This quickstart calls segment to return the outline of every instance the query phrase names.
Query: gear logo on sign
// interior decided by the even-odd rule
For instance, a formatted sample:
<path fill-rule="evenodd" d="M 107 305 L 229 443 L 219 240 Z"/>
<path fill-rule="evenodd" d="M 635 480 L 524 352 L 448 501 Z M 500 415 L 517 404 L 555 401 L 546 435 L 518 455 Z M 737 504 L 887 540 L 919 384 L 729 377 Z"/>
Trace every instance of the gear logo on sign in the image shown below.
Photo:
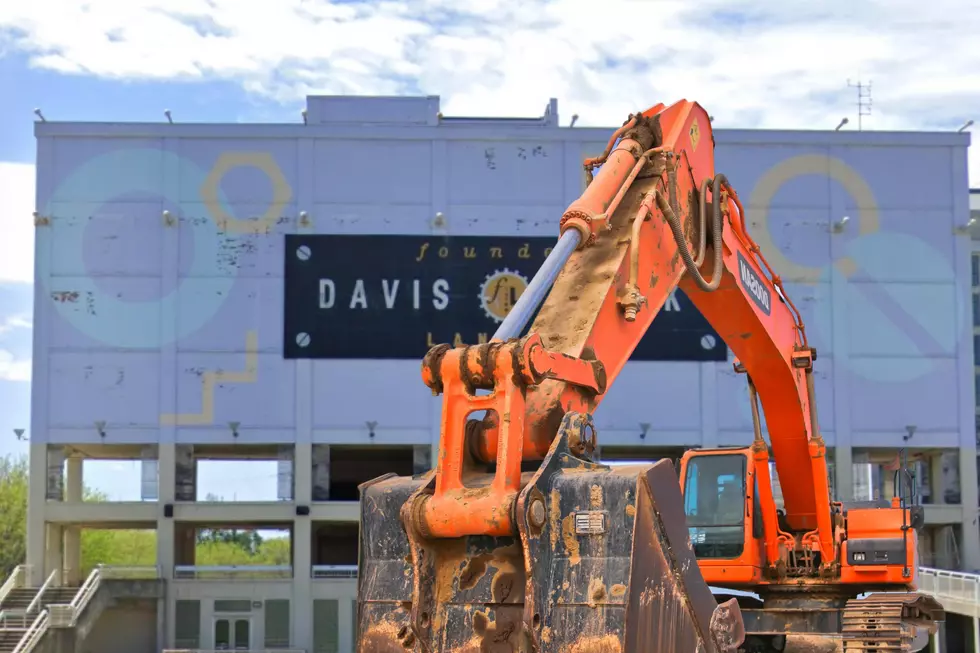
<path fill-rule="evenodd" d="M 528 285 L 528 279 L 517 272 L 504 268 L 487 276 L 480 289 L 479 299 L 484 310 L 488 317 L 499 323 L 504 320 Z"/>

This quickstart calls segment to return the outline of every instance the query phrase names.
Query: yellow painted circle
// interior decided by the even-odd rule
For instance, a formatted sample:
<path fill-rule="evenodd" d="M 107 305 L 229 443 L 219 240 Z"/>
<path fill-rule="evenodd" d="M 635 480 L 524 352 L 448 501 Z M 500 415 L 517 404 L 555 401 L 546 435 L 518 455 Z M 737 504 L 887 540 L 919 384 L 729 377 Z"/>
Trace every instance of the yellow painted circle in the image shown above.
<path fill-rule="evenodd" d="M 200 193 L 212 219 L 222 231 L 240 234 L 253 234 L 268 233 L 281 216 L 284 208 L 292 196 L 292 189 L 271 154 L 267 152 L 228 152 L 220 155 L 202 184 Z M 233 168 L 249 166 L 262 170 L 272 184 L 273 194 L 272 200 L 263 215 L 256 219 L 239 219 L 227 214 L 221 204 L 219 197 L 219 187 L 224 176 Z"/>
<path fill-rule="evenodd" d="M 748 219 L 757 218 L 760 225 L 760 229 L 750 229 L 750 233 L 776 272 L 782 276 L 801 280 L 807 283 L 816 283 L 824 272 L 822 268 L 802 265 L 788 259 L 772 240 L 768 224 L 770 205 L 776 193 L 786 183 L 803 175 L 810 174 L 828 176 L 842 185 L 858 205 L 858 229 L 860 235 L 867 235 L 879 231 L 879 212 L 873 192 L 860 173 L 840 159 L 826 155 L 808 154 L 789 158 L 770 168 L 756 184 L 751 194 L 748 211 L 752 211 L 755 215 L 748 215 Z M 856 270 L 856 263 L 847 256 L 833 262 L 839 272 L 849 278 Z M 832 220 L 837 220 L 842 216 L 832 216 Z"/>

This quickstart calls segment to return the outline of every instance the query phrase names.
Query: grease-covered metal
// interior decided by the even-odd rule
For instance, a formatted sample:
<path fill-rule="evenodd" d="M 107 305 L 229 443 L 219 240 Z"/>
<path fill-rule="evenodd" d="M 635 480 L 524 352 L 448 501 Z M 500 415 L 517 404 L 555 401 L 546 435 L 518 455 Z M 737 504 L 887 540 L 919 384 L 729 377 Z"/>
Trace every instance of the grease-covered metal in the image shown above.
<path fill-rule="evenodd" d="M 672 653 L 676 652 L 734 653 L 744 634 L 738 608 L 734 602 L 718 606 L 701 577 L 687 537 L 678 480 L 671 463 L 612 468 L 573 454 L 569 443 L 594 440 L 592 416 L 569 412 L 539 471 L 525 474 L 515 510 L 518 532 L 509 537 L 472 536 L 453 539 L 425 538 L 411 526 L 411 497 L 433 490 L 434 474 L 413 478 L 383 477 L 362 486 L 357 653 Z M 488 482 L 490 471 L 469 476 L 466 483 L 476 486 Z"/>

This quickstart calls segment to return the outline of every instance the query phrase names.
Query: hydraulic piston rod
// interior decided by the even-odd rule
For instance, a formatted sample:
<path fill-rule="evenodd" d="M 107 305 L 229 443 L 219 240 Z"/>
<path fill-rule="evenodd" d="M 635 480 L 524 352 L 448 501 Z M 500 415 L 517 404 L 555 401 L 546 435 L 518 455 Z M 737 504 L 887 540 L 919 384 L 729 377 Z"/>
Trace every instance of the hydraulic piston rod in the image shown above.
<path fill-rule="evenodd" d="M 547 295 L 564 266 L 581 241 L 581 234 L 575 230 L 568 230 L 559 239 L 557 243 L 503 322 L 498 328 L 493 337 L 494 340 L 506 341 L 519 336 Z"/>

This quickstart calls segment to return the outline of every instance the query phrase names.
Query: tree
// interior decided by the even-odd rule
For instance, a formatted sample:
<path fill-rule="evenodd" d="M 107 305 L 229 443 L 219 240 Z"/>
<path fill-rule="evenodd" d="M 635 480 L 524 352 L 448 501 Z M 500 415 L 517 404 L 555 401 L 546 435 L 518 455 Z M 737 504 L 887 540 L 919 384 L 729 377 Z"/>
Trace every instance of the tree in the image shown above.
<path fill-rule="evenodd" d="M 26 457 L 22 456 L 16 459 L 10 456 L 6 456 L 0 460 L 0 584 L 4 581 L 16 566 L 23 563 L 26 555 L 26 537 L 28 480 L 28 463 Z"/>

